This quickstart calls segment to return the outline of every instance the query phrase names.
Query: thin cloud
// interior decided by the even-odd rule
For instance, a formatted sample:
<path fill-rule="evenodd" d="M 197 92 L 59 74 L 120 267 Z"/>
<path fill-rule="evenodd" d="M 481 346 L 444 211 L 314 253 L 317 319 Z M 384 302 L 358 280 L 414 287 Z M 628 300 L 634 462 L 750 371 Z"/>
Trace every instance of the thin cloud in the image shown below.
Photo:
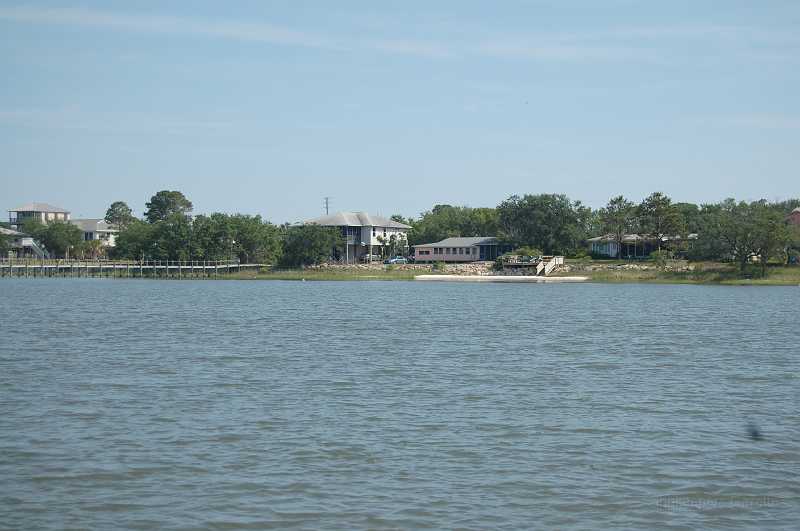
<path fill-rule="evenodd" d="M 6 125 L 35 128 L 100 132 L 124 132 L 161 133 L 175 135 L 193 134 L 200 131 L 207 132 L 215 132 L 234 131 L 243 124 L 241 118 L 218 117 L 214 116 L 203 119 L 185 119 L 181 117 L 151 114 L 139 112 L 133 113 L 113 111 L 95 111 L 89 112 L 76 107 L 63 107 L 51 109 L 37 108 L 13 109 L 0 109 L 0 125 Z"/>
<path fill-rule="evenodd" d="M 730 117 L 727 121 L 730 125 L 735 126 L 763 129 L 792 130 L 800 129 L 800 117 L 780 114 L 758 113 L 753 114 L 746 114 Z"/>
<path fill-rule="evenodd" d="M 293 30 L 269 24 L 222 21 L 208 21 L 200 19 L 160 15 L 123 14 L 77 8 L 0 7 L 0 19 L 19 22 L 87 27 L 154 33 L 188 35 L 197 35 L 238 40 L 327 49 L 339 49 L 338 45 L 330 39 L 317 35 Z"/>
<path fill-rule="evenodd" d="M 712 41 L 739 52 L 743 58 L 756 57 L 760 54 L 770 54 L 776 58 L 793 57 L 800 40 L 794 33 L 772 28 L 715 25 L 701 26 L 623 27 L 605 31 L 549 32 L 511 35 L 505 34 L 473 36 L 473 40 L 444 41 L 396 38 L 364 39 L 331 36 L 309 31 L 302 31 L 273 24 L 177 16 L 122 13 L 83 8 L 50 8 L 18 6 L 0 8 L 0 20 L 33 24 L 44 24 L 170 35 L 184 35 L 335 51 L 354 51 L 363 50 L 392 55 L 406 55 L 438 60 L 471 57 L 483 57 L 537 61 L 570 62 L 599 61 L 664 61 L 671 51 L 655 44 L 685 43 L 686 39 Z"/>

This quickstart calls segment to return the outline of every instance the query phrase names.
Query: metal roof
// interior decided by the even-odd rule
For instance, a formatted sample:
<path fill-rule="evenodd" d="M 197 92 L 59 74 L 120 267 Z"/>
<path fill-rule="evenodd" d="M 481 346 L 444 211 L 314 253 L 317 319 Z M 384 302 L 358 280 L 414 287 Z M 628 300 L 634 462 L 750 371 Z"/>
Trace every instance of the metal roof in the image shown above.
<path fill-rule="evenodd" d="M 118 232 L 118 230 L 107 223 L 106 223 L 104 219 L 73 219 L 69 222 L 85 232 Z"/>
<path fill-rule="evenodd" d="M 381 216 L 373 215 L 363 212 L 339 212 L 334 214 L 305 221 L 304 224 L 313 224 L 327 226 L 372 227 L 370 226 L 406 229 L 410 229 L 410 226 Z"/>
<path fill-rule="evenodd" d="M 29 203 L 13 209 L 10 209 L 9 212 L 37 212 L 60 213 L 70 213 L 69 211 L 62 208 L 45 203 L 33 202 L 34 203 Z"/>
<path fill-rule="evenodd" d="M 0 234 L 7 236 L 24 236 L 24 233 L 19 232 L 11 229 L 3 228 L 5 227 L 0 227 Z"/>
<path fill-rule="evenodd" d="M 657 237 L 652 237 L 647 235 L 631 234 L 625 234 L 622 238 L 622 243 L 632 243 L 644 241 L 652 241 L 657 240 Z M 612 242 L 616 241 L 616 236 L 612 234 L 606 234 L 606 235 L 590 238 L 585 241 L 589 242 Z M 683 238 L 679 235 L 673 236 L 666 236 L 662 236 L 662 241 L 676 240 L 680 240 Z M 692 233 L 687 235 L 687 239 L 693 240 L 698 238 L 698 234 Z"/>
<path fill-rule="evenodd" d="M 435 243 L 422 244 L 411 246 L 414 247 L 431 247 L 435 248 L 450 247 L 469 247 L 479 245 L 490 245 L 499 243 L 499 239 L 496 237 L 490 237 L 485 236 L 481 237 L 450 237 Z"/>

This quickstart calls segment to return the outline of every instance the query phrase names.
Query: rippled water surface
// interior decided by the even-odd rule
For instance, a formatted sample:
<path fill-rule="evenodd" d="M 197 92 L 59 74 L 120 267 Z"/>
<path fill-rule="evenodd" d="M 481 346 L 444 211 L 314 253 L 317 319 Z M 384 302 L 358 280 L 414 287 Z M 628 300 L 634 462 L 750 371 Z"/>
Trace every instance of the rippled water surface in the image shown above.
<path fill-rule="evenodd" d="M 0 285 L 4 314 L 0 331 L 0 528 L 314 528 L 337 529 L 384 528 L 546 529 L 621 528 L 797 528 L 800 517 L 800 362 L 800 287 L 766 288 L 639 285 L 500 285 L 367 282 L 150 281 L 87 279 L 3 280 Z M 761 439 L 748 436 L 748 422 L 759 428 Z"/>

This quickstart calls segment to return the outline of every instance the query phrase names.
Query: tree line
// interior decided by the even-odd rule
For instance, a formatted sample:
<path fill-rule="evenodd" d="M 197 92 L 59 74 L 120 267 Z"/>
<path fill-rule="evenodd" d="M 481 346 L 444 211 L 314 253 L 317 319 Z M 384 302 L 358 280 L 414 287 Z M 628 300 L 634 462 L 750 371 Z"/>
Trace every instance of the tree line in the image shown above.
<path fill-rule="evenodd" d="M 656 192 L 636 203 L 622 196 L 613 197 L 601 209 L 593 209 L 562 194 L 540 194 L 512 195 L 494 208 L 438 205 L 414 219 L 395 215 L 391 219 L 411 225 L 407 242 L 387 241 L 378 248 L 385 253 L 404 252 L 411 245 L 435 242 L 453 236 L 495 236 L 516 248 L 578 258 L 588 254 L 587 239 L 603 234 L 619 242 L 625 234 L 637 233 L 655 242 L 659 251 L 668 254 L 680 251 L 693 260 L 734 260 L 743 268 L 755 256 L 765 265 L 768 260 L 783 261 L 800 250 L 800 229 L 786 223 L 787 214 L 800 205 L 800 198 L 779 202 L 726 200 L 711 204 L 675 203 L 664 193 Z M 22 230 L 36 239 L 56 256 L 96 256 L 107 251 L 110 258 L 158 260 L 211 261 L 235 259 L 244 262 L 277 264 L 288 268 L 323 262 L 329 258 L 333 249 L 343 249 L 344 239 L 338 229 L 311 225 L 275 225 L 255 215 L 217 213 L 192 216 L 193 204 L 180 191 L 162 190 L 150 197 L 142 218 L 137 218 L 125 202 L 116 201 L 107 209 L 105 221 L 119 230 L 114 248 L 106 249 L 97 241 L 84 242 L 81 230 L 68 223 L 26 224 Z M 689 234 L 697 236 L 686 246 Z M 9 245 L 0 239 L 0 250 Z"/>
<path fill-rule="evenodd" d="M 800 228 L 789 225 L 786 221 L 788 214 L 800 205 L 800 198 L 777 202 L 762 200 L 749 202 L 730 199 L 710 204 L 675 202 L 666 194 L 654 192 L 638 203 L 621 196 L 612 197 L 601 209 L 593 209 L 562 194 L 541 194 L 513 195 L 494 208 L 473 208 L 438 204 L 417 219 L 392 218 L 410 225 L 409 241 L 411 245 L 435 242 L 452 236 L 495 236 L 517 248 L 539 250 L 543 253 L 579 257 L 589 254 L 587 239 L 603 235 L 619 243 L 626 234 L 637 234 L 653 242 L 663 254 L 670 255 L 679 252 L 694 260 L 734 260 L 743 268 L 755 256 L 765 265 L 770 260 L 785 261 L 792 255 L 800 254 Z M 618 246 L 619 259 L 623 247 Z"/>

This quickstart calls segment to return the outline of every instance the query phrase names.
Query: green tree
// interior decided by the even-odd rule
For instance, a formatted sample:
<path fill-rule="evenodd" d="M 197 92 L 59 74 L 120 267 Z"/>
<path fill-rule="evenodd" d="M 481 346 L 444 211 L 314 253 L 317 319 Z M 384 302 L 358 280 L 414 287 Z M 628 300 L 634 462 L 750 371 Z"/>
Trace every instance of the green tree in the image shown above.
<path fill-rule="evenodd" d="M 761 263 L 762 273 L 765 273 L 767 261 L 771 258 L 783 257 L 786 247 L 791 243 L 791 235 L 782 214 L 763 200 L 750 203 L 728 199 L 718 205 L 713 216 L 707 218 L 707 223 L 701 235 L 701 240 L 715 239 L 723 246 L 726 255 L 738 263 L 741 272 L 745 271 L 747 265 L 753 257 L 758 257 Z"/>
<path fill-rule="evenodd" d="M 800 198 L 793 198 L 773 203 L 771 205 L 780 212 L 787 215 L 796 208 L 800 207 Z"/>
<path fill-rule="evenodd" d="M 681 203 L 676 203 L 673 205 L 680 219 L 681 226 L 682 226 L 687 234 L 700 233 L 703 221 L 701 207 L 695 204 L 683 202 Z"/>
<path fill-rule="evenodd" d="M 156 231 L 154 226 L 139 220 L 133 220 L 118 234 L 113 252 L 115 257 L 139 260 L 143 257 L 146 259 L 153 259 L 154 245 L 154 235 Z"/>
<path fill-rule="evenodd" d="M 408 237 L 408 244 L 416 244 L 436 242 L 448 237 L 493 236 L 497 235 L 499 230 L 497 211 L 492 208 L 480 208 L 462 207 L 447 205 L 435 205 L 431 211 L 424 212 L 418 220 L 409 220 L 395 219 L 411 226 Z"/>
<path fill-rule="evenodd" d="M 722 210 L 722 203 L 715 204 L 704 204 L 699 207 L 698 217 L 696 221 L 696 231 L 686 231 L 698 233 L 698 239 L 690 243 L 691 246 L 688 253 L 689 260 L 727 260 L 732 258 L 729 247 L 720 237 Z M 687 225 L 691 222 L 687 221 Z"/>
<path fill-rule="evenodd" d="M 7 235 L 0 231 L 0 258 L 6 258 L 11 247 L 11 236 Z"/>
<path fill-rule="evenodd" d="M 163 221 L 175 214 L 186 215 L 191 213 L 193 209 L 192 203 L 179 191 L 173 191 L 163 190 L 156 193 L 146 204 L 145 218 L 151 223 L 155 223 L 159 221 Z"/>
<path fill-rule="evenodd" d="M 83 240 L 83 232 L 76 226 L 64 221 L 52 221 L 45 225 L 35 221 L 30 221 L 25 223 L 23 232 L 30 235 L 44 247 L 52 257 L 67 257 L 69 249 L 78 247 Z"/>
<path fill-rule="evenodd" d="M 166 219 L 154 224 L 154 231 L 152 235 L 153 251 L 153 258 L 161 260 L 186 261 L 190 259 L 190 254 L 192 230 L 192 222 L 185 214 L 176 212 L 169 215 Z"/>
<path fill-rule="evenodd" d="M 784 262 L 787 249 L 792 241 L 792 235 L 789 228 L 785 222 L 785 216 L 781 211 L 763 200 L 752 203 L 750 207 L 753 211 L 753 216 L 755 223 L 756 241 L 762 276 L 766 274 L 766 267 L 769 260 L 774 259 Z"/>
<path fill-rule="evenodd" d="M 100 240 L 90 240 L 88 241 L 81 241 L 74 249 L 74 255 L 83 259 L 96 259 L 106 254 L 107 249 Z"/>
<path fill-rule="evenodd" d="M 617 245 L 617 258 L 621 258 L 623 247 L 622 242 L 624 235 L 632 232 L 636 219 L 636 206 L 630 201 L 620 195 L 612 198 L 604 208 L 600 210 L 599 216 L 602 229 L 604 233 L 612 235 Z"/>
<path fill-rule="evenodd" d="M 104 219 L 106 223 L 115 227 L 119 230 L 122 230 L 135 219 L 129 206 L 124 201 L 115 201 L 108 208 Z"/>
<path fill-rule="evenodd" d="M 571 254 L 579 249 L 582 237 L 581 223 L 577 210 L 582 205 L 572 202 L 566 195 L 560 194 L 520 195 L 513 195 L 501 203 L 497 208 L 499 225 L 507 239 L 516 246 L 528 246 L 538 248 L 547 254 Z"/>
<path fill-rule="evenodd" d="M 685 232 L 679 212 L 672 203 L 670 198 L 661 192 L 655 192 L 643 200 L 639 207 L 639 220 L 643 231 L 657 241 L 658 250 L 660 251 L 662 239 L 666 236 L 673 237 L 681 234 Z"/>
<path fill-rule="evenodd" d="M 295 267 L 319 264 L 329 259 L 334 251 L 342 247 L 344 243 L 343 237 L 338 229 L 334 227 L 324 227 L 316 225 L 287 226 L 283 230 L 283 246 L 280 264 L 285 267 Z"/>
<path fill-rule="evenodd" d="M 234 249 L 238 260 L 244 263 L 258 262 L 263 263 L 275 263 L 280 257 L 281 242 L 278 229 L 270 223 L 263 221 L 260 216 L 255 216 L 236 214 L 227 218 L 235 242 Z"/>

